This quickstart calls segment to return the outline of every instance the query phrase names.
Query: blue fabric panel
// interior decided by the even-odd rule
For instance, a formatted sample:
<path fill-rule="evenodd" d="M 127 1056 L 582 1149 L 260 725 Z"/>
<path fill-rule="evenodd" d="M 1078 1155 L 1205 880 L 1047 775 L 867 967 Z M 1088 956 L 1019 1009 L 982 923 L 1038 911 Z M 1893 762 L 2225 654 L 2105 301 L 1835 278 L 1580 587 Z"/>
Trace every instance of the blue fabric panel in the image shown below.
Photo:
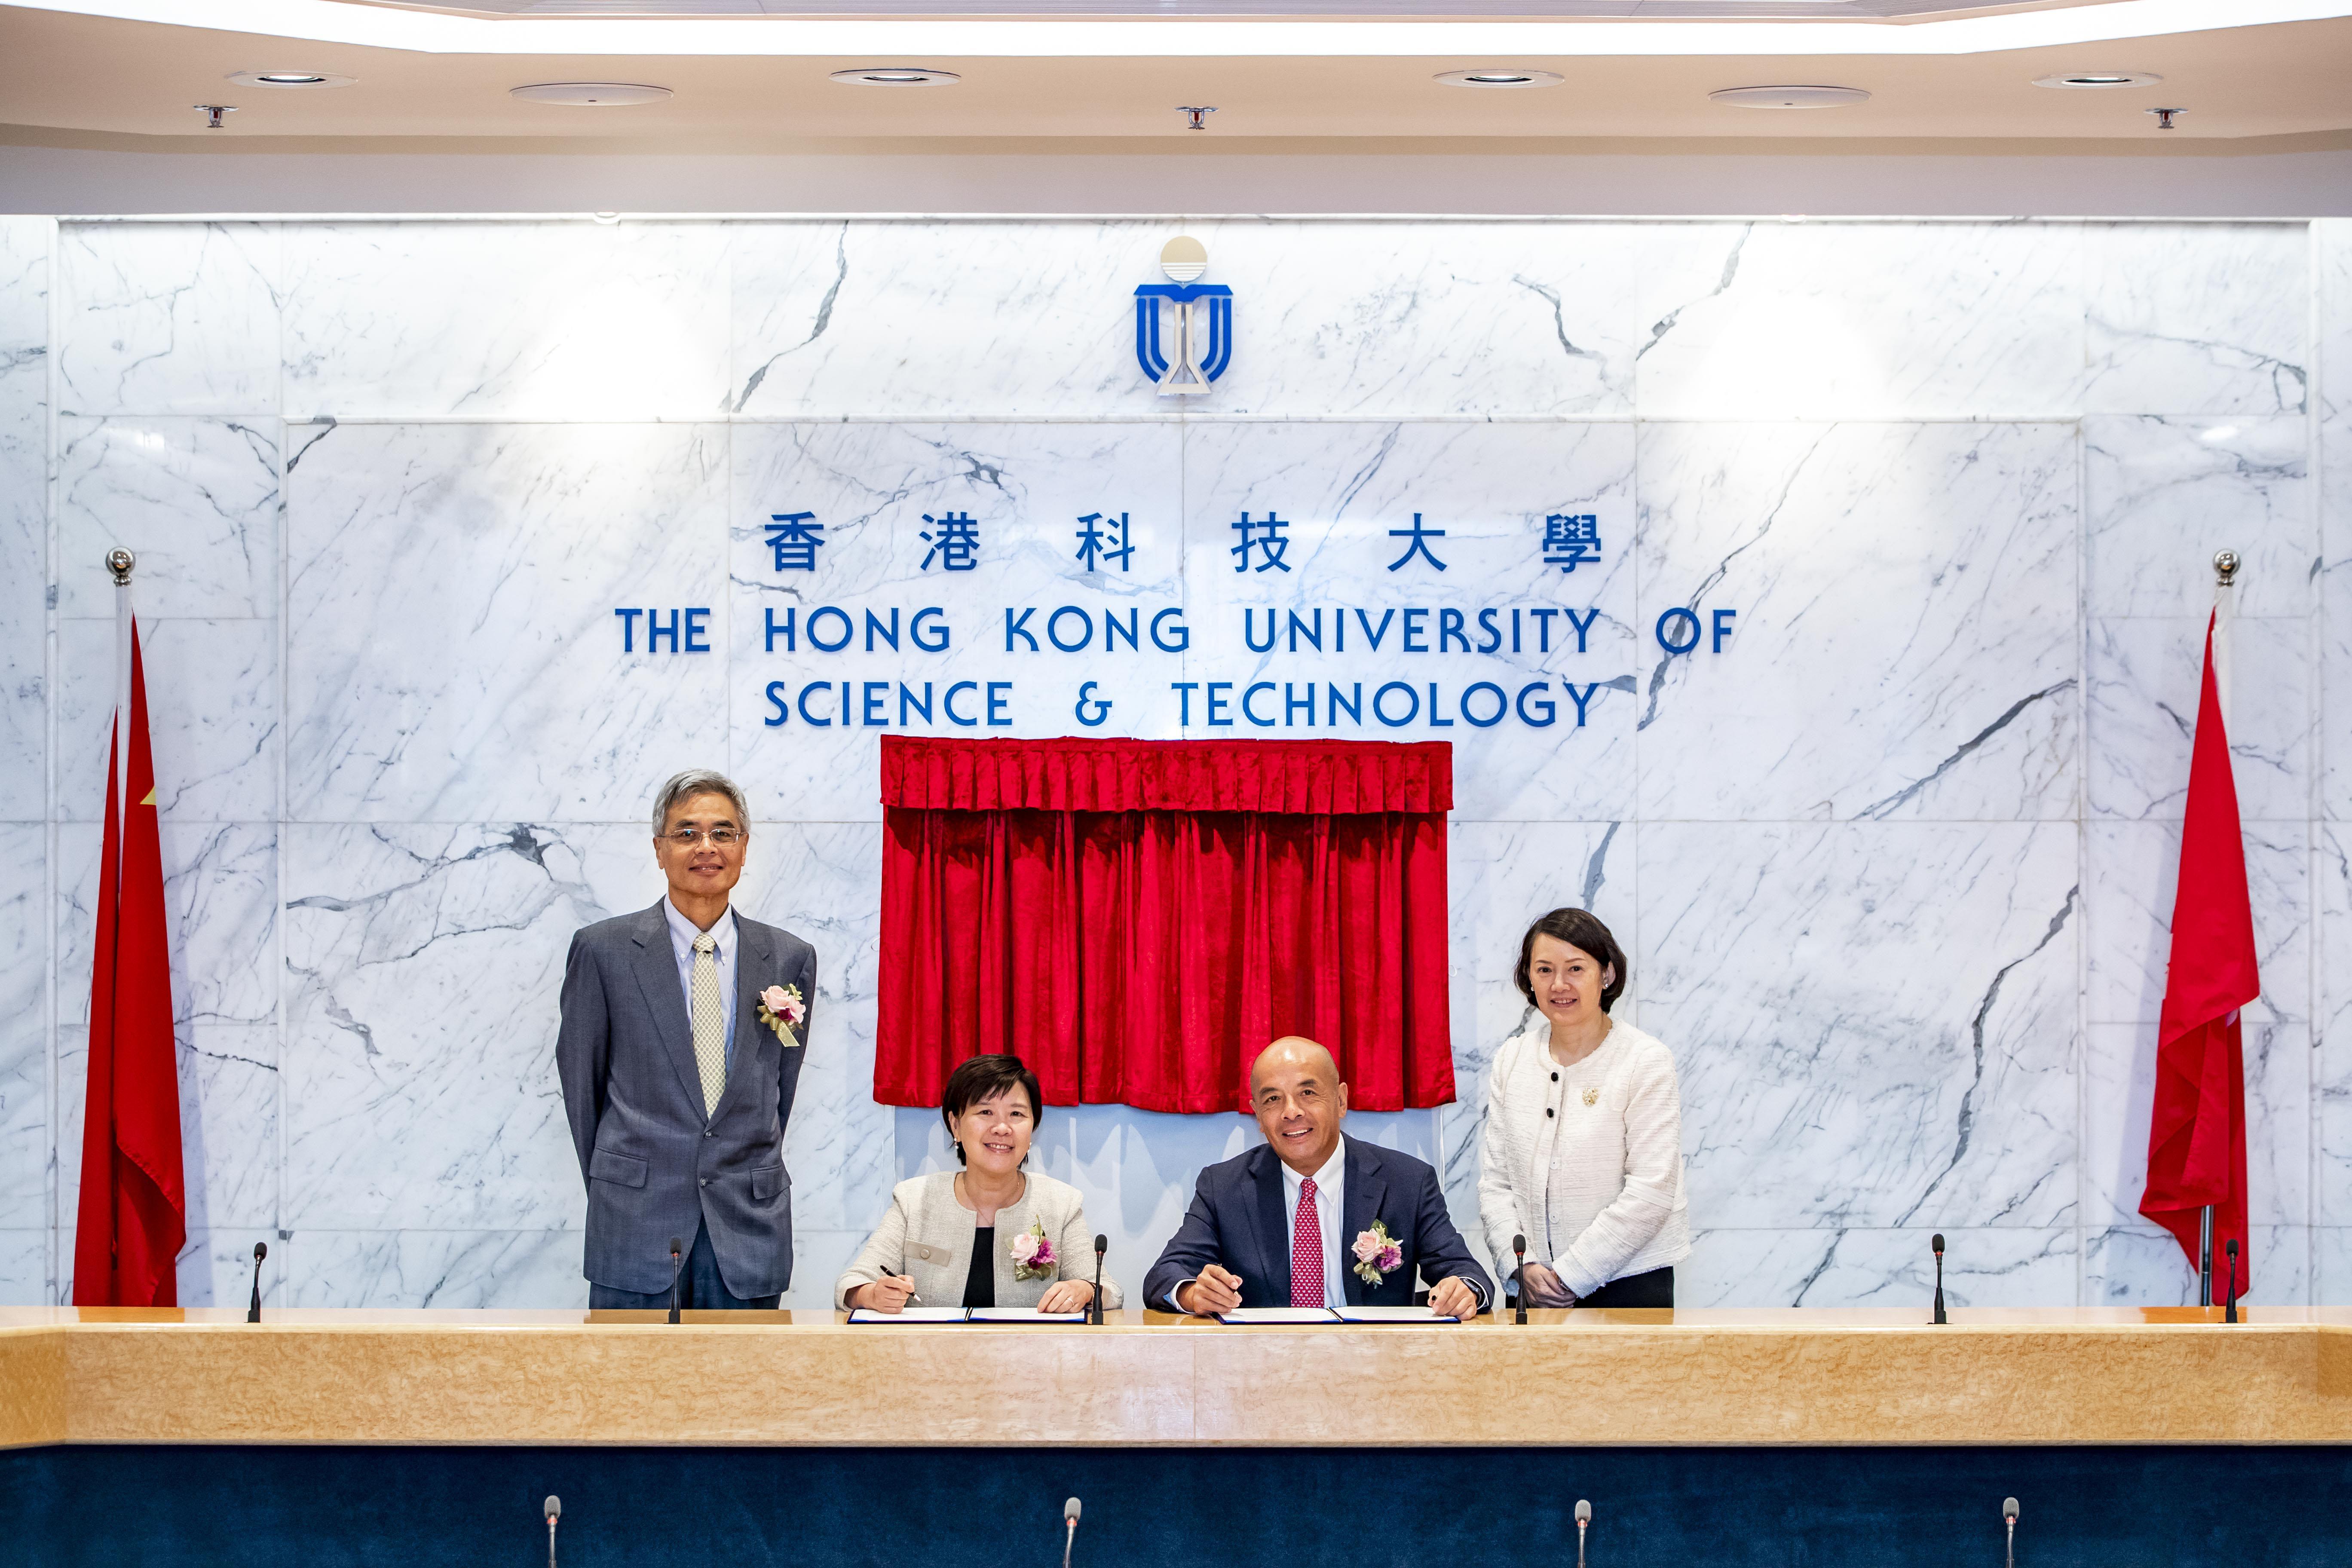
<path fill-rule="evenodd" d="M 9 1521 L 6 1561 L 16 1565 L 377 1565 L 407 1568 L 543 1563 L 542 1496 L 564 1499 L 562 1562 L 575 1568 L 728 1564 L 759 1568 L 996 1568 L 1057 1563 L 1064 1498 L 1086 1503 L 1073 1568 L 1170 1568 L 1201 1557 L 1242 1568 L 1446 1568 L 1574 1562 L 1573 1502 L 1592 1500 L 1591 1568 L 2001 1563 L 2000 1497 L 2020 1496 L 2019 1568 L 2212 1563 L 2335 1567 L 2352 1558 L 2352 1450 L 2329 1448 L 1510 1449 L 1461 1450 L 202 1448 L 86 1447 L 0 1454 L 0 1505 Z"/>

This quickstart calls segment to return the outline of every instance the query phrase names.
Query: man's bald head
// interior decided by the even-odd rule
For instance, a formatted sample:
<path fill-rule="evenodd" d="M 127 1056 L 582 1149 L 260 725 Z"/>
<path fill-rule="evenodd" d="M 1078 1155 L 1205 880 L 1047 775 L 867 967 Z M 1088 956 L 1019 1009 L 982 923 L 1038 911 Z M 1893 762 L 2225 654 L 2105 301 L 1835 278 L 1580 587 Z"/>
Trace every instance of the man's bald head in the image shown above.
<path fill-rule="evenodd" d="M 1268 1142 L 1284 1163 L 1305 1176 L 1322 1169 L 1339 1143 L 1348 1095 L 1331 1054 L 1318 1042 L 1296 1036 L 1276 1039 L 1257 1058 L 1250 1073 L 1254 1112 Z"/>

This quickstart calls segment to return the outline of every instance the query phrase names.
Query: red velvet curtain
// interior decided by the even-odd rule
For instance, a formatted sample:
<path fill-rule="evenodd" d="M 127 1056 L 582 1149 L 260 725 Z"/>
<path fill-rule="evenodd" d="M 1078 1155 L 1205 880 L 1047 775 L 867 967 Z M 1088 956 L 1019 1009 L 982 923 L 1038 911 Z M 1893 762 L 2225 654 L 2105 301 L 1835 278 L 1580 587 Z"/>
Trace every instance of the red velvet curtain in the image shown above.
<path fill-rule="evenodd" d="M 1013 1051 L 1038 1073 L 1048 1103 L 1117 1102 L 1172 1113 L 1247 1109 L 1247 1063 L 1275 1037 L 1305 1034 L 1332 1049 L 1357 1108 L 1378 1110 L 1436 1105 L 1454 1099 L 1449 1035 L 1445 814 L 1451 804 L 1451 751 L 1447 742 L 1031 741 L 881 738 L 885 822 L 882 943 L 875 1094 L 883 1104 L 936 1106 L 950 1070 L 974 1053 Z"/>

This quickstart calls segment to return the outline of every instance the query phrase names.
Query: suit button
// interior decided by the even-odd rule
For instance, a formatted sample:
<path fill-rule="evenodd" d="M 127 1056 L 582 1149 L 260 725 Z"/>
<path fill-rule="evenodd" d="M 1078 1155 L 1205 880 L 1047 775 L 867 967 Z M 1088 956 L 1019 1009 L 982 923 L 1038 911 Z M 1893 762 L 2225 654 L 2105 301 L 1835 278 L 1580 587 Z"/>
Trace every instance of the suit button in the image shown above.
<path fill-rule="evenodd" d="M 1556 1082 L 1559 1081 L 1559 1075 L 1557 1071 L 1553 1071 L 1550 1076 L 1551 1081 Z"/>
<path fill-rule="evenodd" d="M 706 1129 L 705 1137 L 709 1138 L 715 1136 L 715 1131 Z"/>
<path fill-rule="evenodd" d="M 1554 1110 L 1548 1107 L 1546 1110 L 1547 1119 L 1551 1118 L 1555 1115 Z"/>
<path fill-rule="evenodd" d="M 709 1178 L 702 1178 L 700 1181 L 700 1186 L 707 1187 L 709 1184 Z"/>

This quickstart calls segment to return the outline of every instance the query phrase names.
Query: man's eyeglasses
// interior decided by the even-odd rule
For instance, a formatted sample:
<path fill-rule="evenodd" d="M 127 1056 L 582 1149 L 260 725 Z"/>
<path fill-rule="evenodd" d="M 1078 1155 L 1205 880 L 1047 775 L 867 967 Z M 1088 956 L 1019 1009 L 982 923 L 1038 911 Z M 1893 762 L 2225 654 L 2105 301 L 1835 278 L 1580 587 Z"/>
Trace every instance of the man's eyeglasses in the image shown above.
<path fill-rule="evenodd" d="M 738 830 L 727 827 L 718 827 L 708 830 L 686 827 L 658 837 L 686 848 L 695 847 L 706 839 L 715 847 L 727 848 L 742 841 L 748 836 Z"/>

